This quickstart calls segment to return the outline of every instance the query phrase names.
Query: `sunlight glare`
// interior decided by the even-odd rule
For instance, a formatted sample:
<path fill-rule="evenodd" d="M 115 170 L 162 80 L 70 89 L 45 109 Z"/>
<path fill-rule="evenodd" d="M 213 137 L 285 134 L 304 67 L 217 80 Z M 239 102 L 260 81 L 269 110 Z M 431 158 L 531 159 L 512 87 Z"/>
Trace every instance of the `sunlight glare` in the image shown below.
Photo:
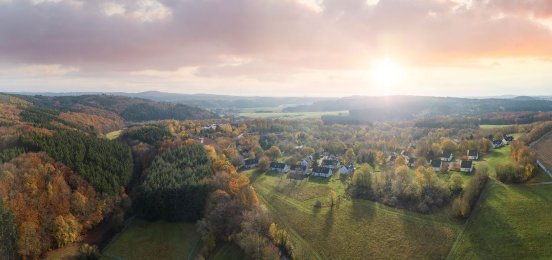
<path fill-rule="evenodd" d="M 399 64 L 388 58 L 385 58 L 380 60 L 375 61 L 372 65 L 372 78 L 375 84 L 380 87 L 394 87 L 399 85 L 403 80 L 404 74 L 403 70 Z"/>

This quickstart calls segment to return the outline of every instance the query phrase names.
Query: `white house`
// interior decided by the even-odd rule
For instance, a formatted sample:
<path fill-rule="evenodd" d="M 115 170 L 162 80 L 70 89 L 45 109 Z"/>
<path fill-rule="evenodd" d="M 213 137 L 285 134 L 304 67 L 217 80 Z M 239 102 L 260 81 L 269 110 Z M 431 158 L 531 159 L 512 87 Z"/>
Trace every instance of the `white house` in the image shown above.
<path fill-rule="evenodd" d="M 506 137 L 505 135 L 502 141 L 505 145 L 508 144 L 512 143 L 514 141 L 514 137 L 510 135 L 506 135 Z"/>
<path fill-rule="evenodd" d="M 338 160 L 328 159 L 324 159 L 322 162 L 321 166 L 324 167 L 333 169 L 337 169 L 340 165 Z"/>
<path fill-rule="evenodd" d="M 447 162 L 451 162 L 453 159 L 453 153 L 449 151 L 443 151 L 442 155 L 441 156 L 441 161 Z"/>
<path fill-rule="evenodd" d="M 493 148 L 495 148 L 495 149 L 503 147 L 505 145 L 503 141 L 504 140 L 494 140 L 493 142 L 492 140 Z"/>
<path fill-rule="evenodd" d="M 467 150 L 467 156 L 469 160 L 478 160 L 479 156 L 479 152 L 476 150 Z"/>
<path fill-rule="evenodd" d="M 474 167 L 473 166 L 473 162 L 470 160 L 462 160 L 461 163 L 460 171 L 462 172 L 466 172 L 470 173 L 472 172 Z"/>
<path fill-rule="evenodd" d="M 434 171 L 440 171 L 442 166 L 442 161 L 439 159 L 435 159 L 431 161 L 431 167 L 432 167 Z"/>
<path fill-rule="evenodd" d="M 281 173 L 285 173 L 289 171 L 289 166 L 287 164 L 276 162 L 271 162 L 270 167 L 271 170 L 274 171 Z"/>
<path fill-rule="evenodd" d="M 408 161 L 407 159 L 407 166 L 413 168 L 415 165 L 416 158 L 412 157 L 410 157 Z"/>
<path fill-rule="evenodd" d="M 299 163 L 300 165 L 308 167 L 309 166 L 309 162 L 308 161 L 304 159 L 305 160 L 303 160 Z"/>
<path fill-rule="evenodd" d="M 332 176 L 333 174 L 332 169 L 328 167 L 314 167 L 312 171 L 313 176 L 328 177 Z"/>
<path fill-rule="evenodd" d="M 405 160 L 406 161 L 408 162 L 410 159 L 410 155 L 407 151 L 403 150 L 400 154 Z"/>
<path fill-rule="evenodd" d="M 308 170 L 307 166 L 302 165 L 298 164 L 299 165 L 292 165 L 290 168 L 290 173 L 302 174 L 306 174 L 308 173 L 307 168 Z"/>
<path fill-rule="evenodd" d="M 350 175 L 354 173 L 354 166 L 351 164 L 347 165 L 346 167 L 346 165 L 342 165 L 339 170 L 339 173 L 342 175 Z"/>
<path fill-rule="evenodd" d="M 246 159 L 244 162 L 244 168 L 247 168 L 248 169 L 256 167 L 258 165 L 259 161 L 259 160 L 254 158 L 252 159 Z"/>

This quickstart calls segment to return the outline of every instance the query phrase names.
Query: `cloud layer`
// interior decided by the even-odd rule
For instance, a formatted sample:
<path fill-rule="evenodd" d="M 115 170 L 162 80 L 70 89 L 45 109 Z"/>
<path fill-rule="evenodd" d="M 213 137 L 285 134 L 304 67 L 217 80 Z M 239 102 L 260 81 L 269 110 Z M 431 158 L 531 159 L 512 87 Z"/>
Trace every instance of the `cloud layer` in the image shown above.
<path fill-rule="evenodd" d="M 189 76 L 201 78 L 221 78 L 242 77 L 264 81 L 281 81 L 283 76 L 288 77 L 308 72 L 345 71 L 366 67 L 371 60 L 387 56 L 397 57 L 407 66 L 428 67 L 473 66 L 474 60 L 511 58 L 552 59 L 552 0 L 379 0 L 201 0 L 98 0 L 92 1 L 70 0 L 0 0 L 0 66 L 8 67 L 51 66 L 66 69 L 71 76 L 120 77 L 167 72 L 174 73 L 186 68 L 194 68 Z"/>

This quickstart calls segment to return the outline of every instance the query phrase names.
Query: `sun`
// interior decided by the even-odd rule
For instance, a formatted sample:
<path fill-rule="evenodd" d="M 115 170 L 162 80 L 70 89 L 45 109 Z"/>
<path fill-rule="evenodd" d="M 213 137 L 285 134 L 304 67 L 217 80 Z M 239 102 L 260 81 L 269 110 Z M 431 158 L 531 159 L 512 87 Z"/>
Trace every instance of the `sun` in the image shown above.
<path fill-rule="evenodd" d="M 372 67 L 372 79 L 377 86 L 382 87 L 394 87 L 399 85 L 403 82 L 404 72 L 401 66 L 390 58 L 385 58 L 373 62 Z"/>

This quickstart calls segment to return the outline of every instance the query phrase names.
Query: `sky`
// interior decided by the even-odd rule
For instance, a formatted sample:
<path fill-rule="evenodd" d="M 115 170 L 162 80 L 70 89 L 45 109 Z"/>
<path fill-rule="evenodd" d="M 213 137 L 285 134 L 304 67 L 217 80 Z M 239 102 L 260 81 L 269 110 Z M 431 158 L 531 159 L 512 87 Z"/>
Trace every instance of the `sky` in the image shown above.
<path fill-rule="evenodd" d="M 92 0 L 0 0 L 0 92 L 137 92 L 154 90 L 175 93 L 204 93 L 246 96 L 328 96 L 383 95 L 478 96 L 507 95 L 552 95 L 552 1 L 544 0 Z"/>

